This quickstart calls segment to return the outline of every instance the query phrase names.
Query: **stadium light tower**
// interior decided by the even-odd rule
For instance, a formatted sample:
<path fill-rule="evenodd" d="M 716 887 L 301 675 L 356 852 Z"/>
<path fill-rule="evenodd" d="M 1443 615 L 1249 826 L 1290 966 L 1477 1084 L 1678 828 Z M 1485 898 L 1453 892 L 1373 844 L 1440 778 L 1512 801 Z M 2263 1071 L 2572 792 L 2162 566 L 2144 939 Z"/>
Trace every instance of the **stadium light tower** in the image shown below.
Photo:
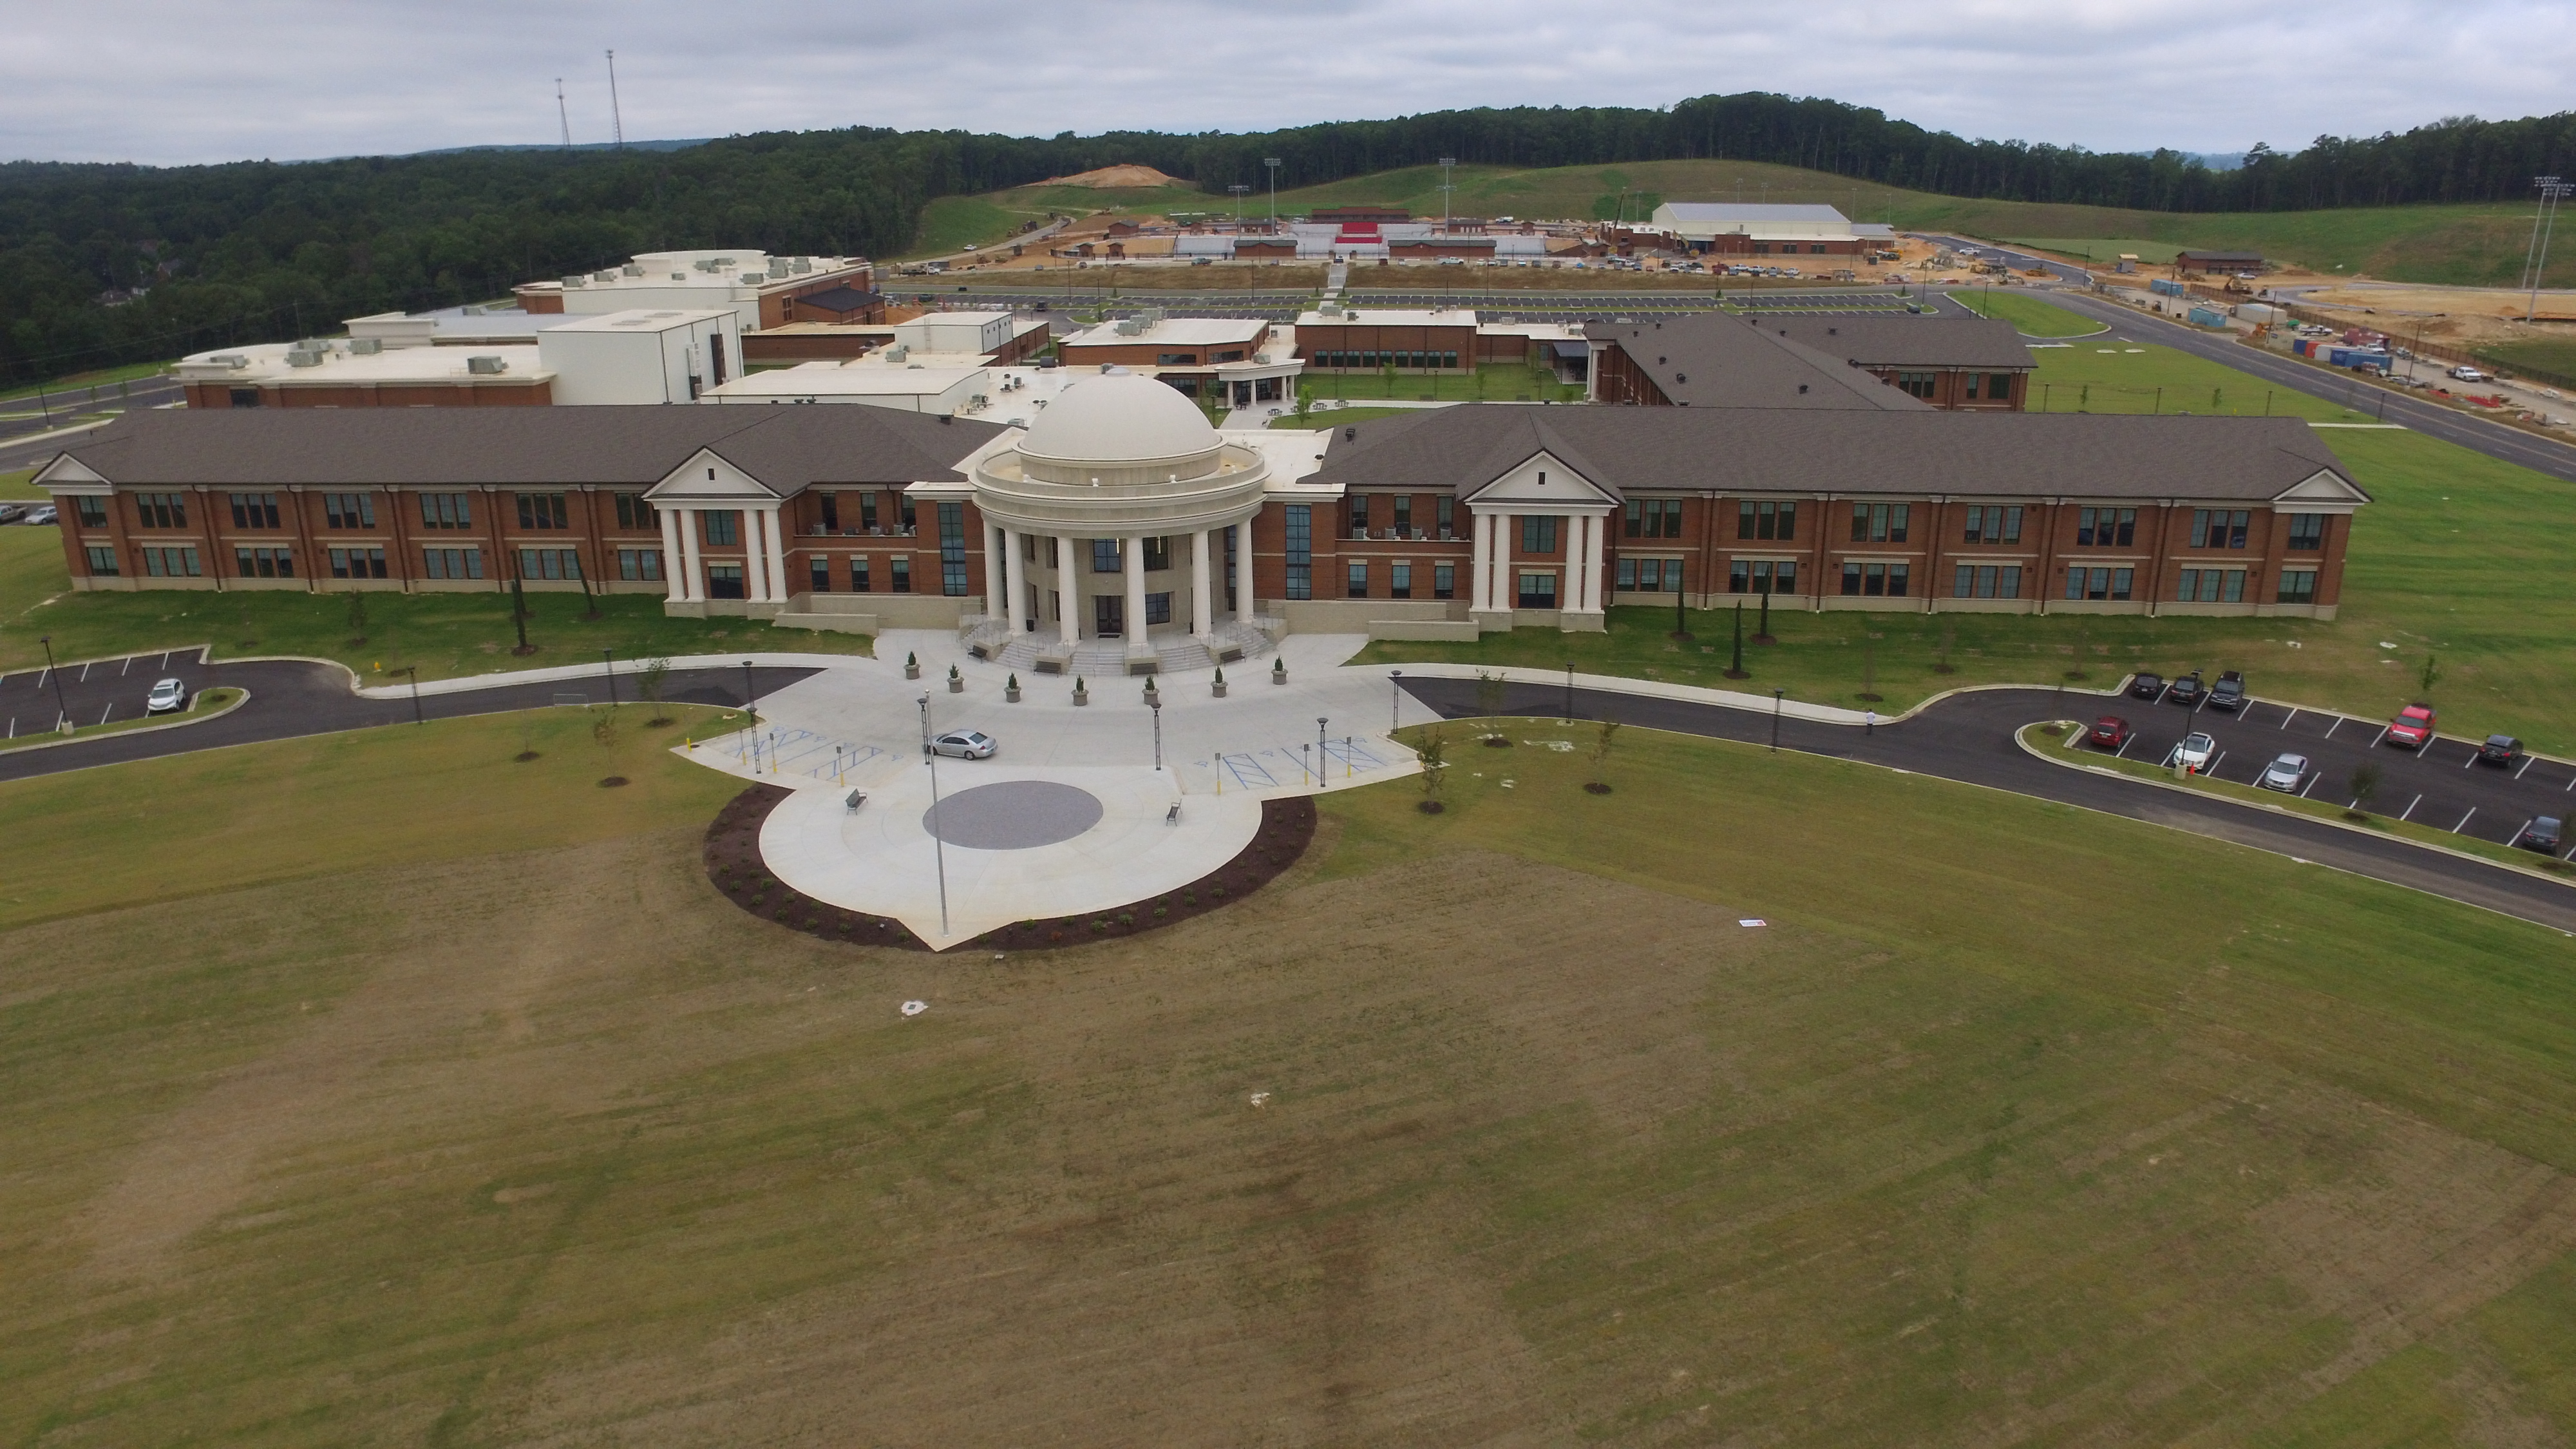
<path fill-rule="evenodd" d="M 1240 211 L 1242 198 L 1250 191 L 1249 185 L 1238 183 L 1229 185 L 1227 189 L 1232 195 L 1234 199 L 1233 211 L 1234 219 L 1239 226 L 1240 220 Z"/>
<path fill-rule="evenodd" d="M 568 111 L 566 104 L 562 78 L 558 77 L 556 81 L 562 148 L 567 151 L 573 148 L 569 130 Z"/>
<path fill-rule="evenodd" d="M 2527 254 L 2526 279 L 2529 294 L 2525 322 L 2532 322 L 2536 313 L 2537 295 L 2541 288 L 2549 243 L 2554 227 L 2554 216 L 2559 200 L 2576 193 L 2576 187 L 2557 176 L 2544 176 L 2534 178 L 2539 197 L 2533 239 Z"/>
<path fill-rule="evenodd" d="M 1456 159 L 1451 156 L 1441 156 L 1438 162 L 1443 171 L 1443 181 L 1441 187 L 1443 194 L 1443 220 L 1442 231 L 1446 234 L 1452 227 L 1452 195 L 1454 191 L 1453 175 Z"/>
<path fill-rule="evenodd" d="M 616 149 L 623 150 L 622 109 L 619 102 L 613 48 L 606 51 L 608 73 L 612 92 L 612 120 L 613 142 Z"/>
<path fill-rule="evenodd" d="M 1275 225 L 1277 220 L 1276 201 L 1276 180 L 1277 172 L 1282 163 L 1282 157 L 1266 157 L 1263 162 L 1268 174 L 1270 220 Z"/>

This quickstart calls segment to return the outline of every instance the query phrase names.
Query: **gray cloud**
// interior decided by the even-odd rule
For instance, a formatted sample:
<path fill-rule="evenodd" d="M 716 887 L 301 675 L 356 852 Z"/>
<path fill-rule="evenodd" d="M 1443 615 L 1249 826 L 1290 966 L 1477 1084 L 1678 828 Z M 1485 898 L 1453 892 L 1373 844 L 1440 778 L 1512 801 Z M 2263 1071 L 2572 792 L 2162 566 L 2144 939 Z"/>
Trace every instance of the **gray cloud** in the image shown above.
<path fill-rule="evenodd" d="M 553 142 L 558 133 L 553 78 L 563 76 L 576 141 L 606 141 L 611 123 L 603 50 L 615 46 L 626 135 L 636 139 L 859 125 L 1046 134 L 1119 128 L 1248 129 L 1478 105 L 1661 105 L 1690 95 L 1755 89 L 1829 96 L 1958 133 L 2131 149 L 2237 150 L 2261 139 L 2286 149 L 2322 133 L 2369 134 L 2467 112 L 2498 118 L 2563 109 L 2576 40 L 2564 0 L 2468 0 L 2436 9 L 2395 1 L 2238 0 L 2216 25 L 2185 31 L 2126 1 L 1961 0 L 1934 8 L 1813 0 L 1794 6 L 1654 0 L 1338 0 L 1259 6 L 1180 0 L 1042 5 L 991 0 L 756 7 L 642 0 L 381 5 L 288 0 L 224 7 L 145 0 L 116 7 L 112 26 L 93 8 L 9 0 L 0 63 L 0 156 L 173 163 L 403 152 L 468 144 Z"/>

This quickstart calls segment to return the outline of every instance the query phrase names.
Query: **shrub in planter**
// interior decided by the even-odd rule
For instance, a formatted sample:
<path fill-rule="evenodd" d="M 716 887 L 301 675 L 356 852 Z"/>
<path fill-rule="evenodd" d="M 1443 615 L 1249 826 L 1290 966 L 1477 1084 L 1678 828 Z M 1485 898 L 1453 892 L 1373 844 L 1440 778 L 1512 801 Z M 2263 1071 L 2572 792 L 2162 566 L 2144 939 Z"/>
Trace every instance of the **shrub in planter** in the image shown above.
<path fill-rule="evenodd" d="M 958 666 L 952 664 L 947 679 L 948 692 L 958 693 L 963 691 L 964 683 Z"/>
<path fill-rule="evenodd" d="M 1008 678 L 1006 685 L 1006 702 L 1013 703 L 1021 702 L 1021 687 L 1014 671 Z"/>
<path fill-rule="evenodd" d="M 904 667 L 904 677 L 908 680 L 917 680 L 919 676 L 919 666 L 916 654 L 908 652 Z"/>
<path fill-rule="evenodd" d="M 1086 683 L 1081 676 L 1077 676 L 1075 682 L 1073 693 L 1073 703 L 1077 706 L 1088 706 L 1088 695 Z"/>
<path fill-rule="evenodd" d="M 1285 668 L 1283 657 L 1274 657 L 1274 662 L 1271 673 L 1272 682 L 1276 685 L 1284 685 L 1287 681 L 1287 672 Z"/>
<path fill-rule="evenodd" d="M 1227 694 L 1227 686 L 1221 666 L 1216 669 L 1212 684 L 1212 697 L 1219 698 L 1225 698 Z"/>

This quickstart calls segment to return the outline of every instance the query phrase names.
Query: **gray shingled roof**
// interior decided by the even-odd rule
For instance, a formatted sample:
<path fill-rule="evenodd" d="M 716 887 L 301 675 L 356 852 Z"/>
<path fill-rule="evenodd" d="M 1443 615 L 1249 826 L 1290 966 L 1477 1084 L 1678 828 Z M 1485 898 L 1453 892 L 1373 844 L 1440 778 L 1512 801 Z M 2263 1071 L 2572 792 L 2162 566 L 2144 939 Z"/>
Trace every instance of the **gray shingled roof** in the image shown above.
<path fill-rule="evenodd" d="M 2159 417 L 1923 411 L 1877 412 L 1779 409 L 1543 407 L 1487 404 L 1421 411 L 1335 429 L 1315 481 L 1349 487 L 1473 491 L 1544 448 L 1612 493 L 1673 491 L 1901 496 L 1963 496 L 2268 501 L 2323 470 L 2353 482 L 2335 454 L 2304 421 L 2290 418 Z"/>
<path fill-rule="evenodd" d="M 1976 317 L 1898 315 L 1894 316 L 1815 316 L 1763 319 L 1760 331 L 1789 339 L 1844 362 L 1856 361 L 1864 367 L 1904 367 L 2014 370 L 2036 366 L 2021 335 L 2009 321 Z"/>
<path fill-rule="evenodd" d="M 891 483 L 962 480 L 955 466 L 1001 429 L 993 424 L 858 405 L 726 407 L 682 405 L 517 407 L 176 410 L 140 410 L 65 452 L 114 483 L 139 486 L 650 485 L 707 447 L 785 497 L 817 483 Z"/>
<path fill-rule="evenodd" d="M 1926 411 L 1929 405 L 1845 364 L 1734 318 L 1697 317 L 1586 325 L 1585 336 L 1596 345 L 1617 345 L 1678 406 L 1706 408 L 1787 408 L 1841 410 Z"/>

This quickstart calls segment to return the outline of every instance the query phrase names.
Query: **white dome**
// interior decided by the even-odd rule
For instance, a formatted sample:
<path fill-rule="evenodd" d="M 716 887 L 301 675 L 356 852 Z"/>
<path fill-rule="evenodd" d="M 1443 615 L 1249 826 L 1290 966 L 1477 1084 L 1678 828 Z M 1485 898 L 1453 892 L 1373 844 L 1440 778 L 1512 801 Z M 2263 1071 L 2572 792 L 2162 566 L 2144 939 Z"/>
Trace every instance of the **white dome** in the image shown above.
<path fill-rule="evenodd" d="M 1026 456 L 1057 462 L 1112 465 L 1180 459 L 1205 454 L 1220 446 L 1221 440 L 1197 405 L 1167 384 L 1143 375 L 1120 372 L 1099 374 L 1069 383 L 1031 424 L 1017 449 Z"/>

